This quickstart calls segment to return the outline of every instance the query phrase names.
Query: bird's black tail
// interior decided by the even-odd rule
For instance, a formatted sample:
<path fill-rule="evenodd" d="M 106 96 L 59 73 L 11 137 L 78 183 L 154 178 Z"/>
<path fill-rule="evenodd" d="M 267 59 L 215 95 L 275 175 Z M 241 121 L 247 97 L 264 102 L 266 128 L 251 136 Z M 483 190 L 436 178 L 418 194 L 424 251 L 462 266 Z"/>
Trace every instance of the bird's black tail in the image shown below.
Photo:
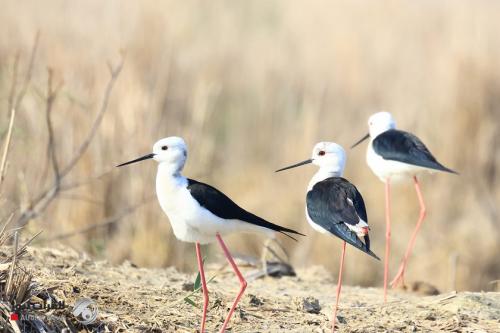
<path fill-rule="evenodd" d="M 370 240 L 368 235 L 364 236 L 365 243 L 362 242 L 353 231 L 348 228 L 344 223 L 338 223 L 333 225 L 327 230 L 348 243 L 353 246 L 367 254 L 378 260 L 381 260 L 377 255 L 370 250 Z"/>
<path fill-rule="evenodd" d="M 303 236 L 307 236 L 305 235 L 292 229 L 287 228 L 273 223 L 266 220 L 260 217 L 249 212 L 245 211 L 245 216 L 243 220 L 250 223 L 278 232 L 296 241 L 298 240 L 289 234 L 291 234 Z"/>
<path fill-rule="evenodd" d="M 438 162 L 436 162 L 436 166 L 433 168 L 440 171 L 451 173 L 454 174 L 459 175 L 459 173 L 451 169 L 446 167 Z"/>
<path fill-rule="evenodd" d="M 306 236 L 306 235 L 291 229 L 283 227 L 276 225 L 278 227 L 282 229 L 280 230 L 275 230 L 278 232 L 296 241 L 298 241 L 296 238 L 288 234 L 289 233 L 302 236 Z"/>
<path fill-rule="evenodd" d="M 306 236 L 305 235 L 297 231 L 275 224 L 264 219 L 256 215 L 242 209 L 241 214 L 238 219 L 258 226 L 278 232 L 296 241 L 298 240 L 289 234 L 293 234 L 302 236 Z"/>

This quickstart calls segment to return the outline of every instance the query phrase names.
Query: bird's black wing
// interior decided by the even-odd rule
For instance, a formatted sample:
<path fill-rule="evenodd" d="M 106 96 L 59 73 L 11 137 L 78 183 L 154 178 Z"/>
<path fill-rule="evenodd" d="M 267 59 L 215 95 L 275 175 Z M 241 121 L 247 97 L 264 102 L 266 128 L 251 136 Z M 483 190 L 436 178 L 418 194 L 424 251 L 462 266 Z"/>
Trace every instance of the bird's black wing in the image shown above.
<path fill-rule="evenodd" d="M 295 239 L 286 233 L 290 233 L 304 236 L 304 235 L 294 230 L 274 224 L 259 217 L 247 211 L 240 207 L 227 196 L 223 193 L 215 188 L 207 184 L 190 179 L 188 179 L 188 184 L 187 188 L 195 200 L 202 206 L 218 217 L 224 219 L 235 219 L 273 230 L 281 233 L 293 239 Z"/>
<path fill-rule="evenodd" d="M 378 135 L 373 141 L 372 145 L 375 152 L 386 160 L 391 160 L 405 163 L 427 168 L 448 172 L 457 174 L 456 172 L 446 167 L 439 163 L 420 139 L 413 134 L 400 130 L 392 129 Z"/>
<path fill-rule="evenodd" d="M 306 198 L 308 214 L 312 221 L 333 234 L 355 247 L 377 259 L 377 255 L 370 250 L 370 243 L 368 235 L 365 236 L 365 243 L 362 242 L 353 231 L 348 228 L 347 224 L 355 225 L 359 222 L 360 218 L 367 222 L 366 210 L 362 196 L 350 182 L 341 177 L 330 177 L 320 182 L 316 183 L 308 193 Z"/>

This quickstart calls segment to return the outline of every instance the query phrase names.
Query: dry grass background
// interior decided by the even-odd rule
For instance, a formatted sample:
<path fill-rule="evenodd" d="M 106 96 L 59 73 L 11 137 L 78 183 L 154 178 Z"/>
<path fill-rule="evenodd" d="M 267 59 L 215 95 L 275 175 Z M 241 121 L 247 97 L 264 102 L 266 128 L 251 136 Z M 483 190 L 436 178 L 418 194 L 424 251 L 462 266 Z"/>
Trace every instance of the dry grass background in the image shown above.
<path fill-rule="evenodd" d="M 90 1 L 2 1 L 0 7 L 0 128 L 4 136 L 8 126 L 7 100 L 12 80 L 12 67 L 16 54 L 20 54 L 20 72 L 25 71 L 36 31 L 41 32 L 32 83 L 17 115 L 6 182 L 2 190 L 2 215 L 17 207 L 25 207 L 51 177 L 47 155 L 47 132 L 44 119 L 47 66 L 54 70 L 54 81 L 65 82 L 53 108 L 57 156 L 64 165 L 85 136 L 99 107 L 108 77 L 106 61 L 118 62 L 122 49 L 126 54 L 125 65 L 114 90 L 103 123 L 83 159 L 69 177 L 72 182 L 93 179 L 86 186 L 62 193 L 43 215 L 28 224 L 32 233 L 43 228 L 45 239 L 95 224 L 153 196 L 155 164 L 151 162 L 117 170 L 112 166 L 150 151 L 152 143 L 163 136 L 178 135 L 185 137 L 191 150 L 185 174 L 216 185 L 245 207 L 270 220 L 305 232 L 309 236 L 298 243 L 284 241 L 296 266 L 321 264 L 336 272 L 340 247 L 339 240 L 314 233 L 304 219 L 304 193 L 314 167 L 274 175 L 273 169 L 307 158 L 314 143 L 320 140 L 335 141 L 347 147 L 367 131 L 366 118 L 382 108 L 393 112 L 400 128 L 415 132 L 444 164 L 461 172 L 460 176 L 437 174 L 426 178 L 422 184 L 429 213 L 417 243 L 407 276 L 411 280 L 426 280 L 445 290 L 453 288 L 453 261 L 457 257 L 456 286 L 458 290 L 493 289 L 489 281 L 500 278 L 498 209 L 500 201 L 500 41 L 498 37 L 500 3 L 492 1 L 423 1 L 413 2 L 383 1 Z M 193 269 L 195 260 L 191 245 L 175 241 L 167 221 L 154 199 L 117 223 L 62 240 L 67 244 L 119 263 L 127 258 L 144 267 L 175 265 L 183 269 Z M 372 230 L 372 247 L 377 254 L 383 255 L 384 237 L 383 186 L 365 165 L 365 146 L 348 152 L 346 176 L 356 184 L 366 199 Z M 418 203 L 412 185 L 406 184 L 393 189 L 393 236 L 391 266 L 394 273 L 418 216 Z M 349 248 L 345 279 L 347 284 L 381 285 L 382 265 Z M 228 241 L 234 252 L 258 255 L 264 239 L 254 236 L 232 236 Z M 216 260 L 218 249 L 210 248 L 209 260 Z"/>

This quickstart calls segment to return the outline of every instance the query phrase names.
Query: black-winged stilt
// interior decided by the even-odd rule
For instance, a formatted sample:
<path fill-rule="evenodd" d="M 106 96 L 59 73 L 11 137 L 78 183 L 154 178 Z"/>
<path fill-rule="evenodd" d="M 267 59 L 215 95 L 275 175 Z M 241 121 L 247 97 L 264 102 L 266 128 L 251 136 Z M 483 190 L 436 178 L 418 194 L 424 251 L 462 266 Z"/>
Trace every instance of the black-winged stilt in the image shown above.
<path fill-rule="evenodd" d="M 370 141 L 367 151 L 366 160 L 372 171 L 385 183 L 386 211 L 386 242 L 384 272 L 384 301 L 386 301 L 387 294 L 388 266 L 390 247 L 391 224 L 390 213 L 390 182 L 407 179 L 413 179 L 420 207 L 419 219 L 409 241 L 405 254 L 395 278 L 390 283 L 394 288 L 400 282 L 404 283 L 404 275 L 408 260 L 413 248 L 416 236 L 426 215 L 426 209 L 417 176 L 423 172 L 442 171 L 456 174 L 456 172 L 439 163 L 419 138 L 410 133 L 395 129 L 396 125 L 392 115 L 387 112 L 379 112 L 372 115 L 368 121 L 369 133 L 353 145 L 351 149 L 370 137 Z"/>
<path fill-rule="evenodd" d="M 342 250 L 336 294 L 336 302 L 332 322 L 332 331 L 335 331 L 335 323 L 342 282 L 342 273 L 346 247 L 346 242 L 377 259 L 379 259 L 370 249 L 370 240 L 368 234 L 369 228 L 365 205 L 362 197 L 354 185 L 342 177 L 346 159 L 344 150 L 340 145 L 330 142 L 320 142 L 314 146 L 311 159 L 277 170 L 277 172 L 312 163 L 319 166 L 319 170 L 312 178 L 307 189 L 306 202 L 306 217 L 310 225 L 316 230 L 322 233 L 331 233 L 344 241 Z M 364 238 L 363 243 L 359 237 Z"/>
<path fill-rule="evenodd" d="M 153 159 L 159 163 L 156 178 L 156 192 L 161 207 L 169 219 L 176 238 L 182 241 L 195 243 L 198 265 L 201 279 L 204 298 L 203 313 L 201 325 L 201 333 L 205 330 L 206 313 L 209 300 L 202 260 L 200 245 L 212 242 L 216 239 L 240 282 L 241 286 L 220 331 L 225 331 L 232 315 L 247 285 L 246 281 L 234 261 L 221 236 L 236 232 L 260 232 L 274 238 L 276 231 L 293 238 L 286 233 L 304 235 L 298 232 L 269 222 L 247 211 L 240 207 L 224 194 L 212 186 L 184 177 L 181 173 L 187 158 L 187 147 L 183 139 L 179 137 L 169 137 L 160 140 L 154 144 L 152 153 L 119 165 L 118 167 L 149 159 Z"/>

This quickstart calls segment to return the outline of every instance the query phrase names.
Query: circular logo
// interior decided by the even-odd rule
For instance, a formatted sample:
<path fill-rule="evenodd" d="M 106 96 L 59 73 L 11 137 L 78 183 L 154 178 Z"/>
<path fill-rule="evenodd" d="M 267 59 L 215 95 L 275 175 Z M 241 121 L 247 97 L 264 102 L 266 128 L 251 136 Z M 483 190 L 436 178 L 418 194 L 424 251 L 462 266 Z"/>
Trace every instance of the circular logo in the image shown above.
<path fill-rule="evenodd" d="M 73 307 L 72 313 L 76 318 L 77 321 L 85 325 L 91 324 L 96 320 L 98 313 L 98 309 L 97 305 L 93 300 L 86 298 L 81 298 L 76 301 Z"/>

